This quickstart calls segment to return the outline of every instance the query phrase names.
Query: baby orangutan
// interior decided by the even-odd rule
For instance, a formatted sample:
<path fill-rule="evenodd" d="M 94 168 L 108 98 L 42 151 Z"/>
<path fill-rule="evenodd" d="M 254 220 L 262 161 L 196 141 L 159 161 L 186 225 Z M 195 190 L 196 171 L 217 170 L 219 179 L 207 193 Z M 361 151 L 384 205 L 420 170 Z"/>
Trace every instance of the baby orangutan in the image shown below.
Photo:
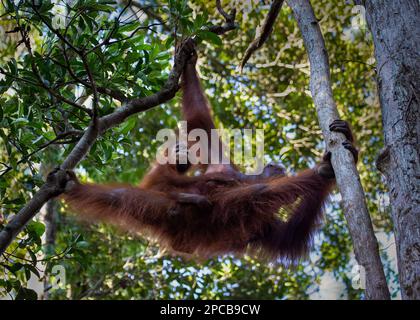
<path fill-rule="evenodd" d="M 162 164 L 156 163 L 138 187 L 126 186 L 113 186 L 79 183 L 74 174 L 69 171 L 70 180 L 67 184 L 64 198 L 72 210 L 88 220 L 109 222 L 154 238 L 164 247 L 178 253 L 185 253 L 205 257 L 228 253 L 241 254 L 246 252 L 272 260 L 294 261 L 308 252 L 313 234 L 322 216 L 322 208 L 335 183 L 334 174 L 330 161 L 331 155 L 328 151 L 319 164 L 312 169 L 305 170 L 294 176 L 286 176 L 282 167 L 269 164 L 259 176 L 248 176 L 240 172 L 233 164 L 208 164 L 201 175 L 195 176 L 186 174 L 195 166 L 188 164 Z M 188 125 L 188 132 L 199 127 L 209 133 L 215 126 L 211 116 L 209 105 L 201 87 L 195 66 L 197 57 L 193 54 L 186 65 L 182 75 L 183 95 L 182 105 L 183 117 Z M 351 152 L 357 162 L 357 151 L 353 146 L 353 137 L 350 129 L 346 122 L 337 119 L 330 126 L 330 130 L 343 133 L 348 140 L 342 145 Z"/>

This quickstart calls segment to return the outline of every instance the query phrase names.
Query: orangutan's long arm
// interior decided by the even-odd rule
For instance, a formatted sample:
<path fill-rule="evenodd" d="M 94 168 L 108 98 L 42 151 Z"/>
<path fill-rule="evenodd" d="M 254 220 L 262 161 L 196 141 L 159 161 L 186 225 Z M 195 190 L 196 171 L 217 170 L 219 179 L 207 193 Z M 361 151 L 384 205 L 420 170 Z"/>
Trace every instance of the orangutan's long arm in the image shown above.
<path fill-rule="evenodd" d="M 211 130 L 215 128 L 215 126 L 210 111 L 210 106 L 202 88 L 195 66 L 195 56 L 186 64 L 182 77 L 183 88 L 182 107 L 183 119 L 187 121 L 188 129 L 188 133 L 194 129 L 201 129 L 205 130 L 210 138 Z"/>
<path fill-rule="evenodd" d="M 89 184 L 74 183 L 70 190 L 65 193 L 63 197 L 69 205 L 73 211 L 77 212 L 81 217 L 88 220 L 108 222 L 114 224 L 120 225 L 128 229 L 133 228 L 135 229 L 144 226 L 154 226 L 158 227 L 167 221 L 168 217 L 182 213 L 186 206 L 195 206 L 199 209 L 210 209 L 211 205 L 205 197 L 195 194 L 179 192 L 161 192 L 128 186 L 112 186 Z"/>
<path fill-rule="evenodd" d="M 218 204 L 221 217 L 234 216 L 238 220 L 244 220 L 240 223 L 248 226 L 249 230 L 253 230 L 250 238 L 251 244 L 263 247 L 265 255 L 272 259 L 279 257 L 287 258 L 294 260 L 307 252 L 314 231 L 322 215 L 322 209 L 326 199 L 334 184 L 335 180 L 321 176 L 317 168 L 302 171 L 298 175 L 273 179 L 266 183 L 255 183 L 226 190 L 220 196 L 221 200 Z"/>

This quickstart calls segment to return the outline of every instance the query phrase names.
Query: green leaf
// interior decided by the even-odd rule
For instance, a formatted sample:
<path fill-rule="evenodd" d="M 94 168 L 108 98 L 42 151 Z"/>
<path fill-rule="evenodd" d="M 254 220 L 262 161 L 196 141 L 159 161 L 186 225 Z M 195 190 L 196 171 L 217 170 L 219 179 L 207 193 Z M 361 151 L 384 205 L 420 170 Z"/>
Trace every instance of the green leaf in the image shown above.
<path fill-rule="evenodd" d="M 126 122 L 122 124 L 120 131 L 122 134 L 126 134 L 134 128 L 136 124 L 136 120 L 138 120 L 134 117 L 130 117 Z"/>
<path fill-rule="evenodd" d="M 34 290 L 22 287 L 18 292 L 15 299 L 18 300 L 37 300 L 37 294 Z"/>
<path fill-rule="evenodd" d="M 35 265 L 37 262 L 37 258 L 35 254 L 32 250 L 28 248 L 27 250 L 31 258 L 33 264 Z"/>
<path fill-rule="evenodd" d="M 29 123 L 28 119 L 24 118 L 18 118 L 13 121 L 12 120 L 12 124 L 14 124 L 18 127 L 23 127 L 23 126 L 28 124 Z"/>
<path fill-rule="evenodd" d="M 112 12 L 116 9 L 114 7 L 110 5 L 100 4 L 95 4 L 94 7 L 96 9 L 99 11 L 108 12 Z"/>
<path fill-rule="evenodd" d="M 24 265 L 18 262 L 14 263 L 11 267 L 10 265 L 9 270 L 13 273 L 15 273 L 20 270 L 23 266 Z"/>
<path fill-rule="evenodd" d="M 15 59 L 13 57 L 8 63 L 9 69 L 11 74 L 16 75 L 17 73 L 17 63 Z"/>
<path fill-rule="evenodd" d="M 130 23 L 126 25 L 125 26 L 119 27 L 118 32 L 122 33 L 127 32 L 134 31 L 138 26 L 139 28 L 139 24 L 137 23 Z"/>
<path fill-rule="evenodd" d="M 205 30 L 200 30 L 197 35 L 203 40 L 206 40 L 216 45 L 222 45 L 222 41 L 218 35 L 212 32 Z"/>
<path fill-rule="evenodd" d="M 46 131 L 48 132 L 44 132 L 43 131 L 42 136 L 48 140 L 52 140 L 56 137 L 55 133 L 51 131 Z"/>
<path fill-rule="evenodd" d="M 89 247 L 89 243 L 86 241 L 80 241 L 76 243 L 76 248 L 87 248 Z"/>
<path fill-rule="evenodd" d="M 165 40 L 164 45 L 166 49 L 169 49 L 171 47 L 174 42 L 175 38 L 172 36 L 170 36 Z"/>
<path fill-rule="evenodd" d="M 28 223 L 27 229 L 29 233 L 34 233 L 39 237 L 40 237 L 44 234 L 45 230 L 45 226 L 43 223 L 36 221 L 32 221 L 29 225 Z"/>
<path fill-rule="evenodd" d="M 29 264 L 25 264 L 24 266 L 25 270 L 25 272 L 29 272 L 29 278 L 27 274 L 27 279 L 28 281 L 30 277 L 30 273 L 31 273 L 35 274 L 39 279 L 40 277 L 40 275 L 38 271 L 33 265 Z"/>

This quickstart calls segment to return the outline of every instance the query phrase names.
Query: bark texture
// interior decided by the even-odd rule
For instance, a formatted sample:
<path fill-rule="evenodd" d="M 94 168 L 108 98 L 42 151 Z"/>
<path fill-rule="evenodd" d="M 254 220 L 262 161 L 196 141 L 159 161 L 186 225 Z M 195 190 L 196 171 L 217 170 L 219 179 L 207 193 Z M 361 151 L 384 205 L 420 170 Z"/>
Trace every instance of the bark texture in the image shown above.
<path fill-rule="evenodd" d="M 43 257 L 46 258 L 50 255 L 54 254 L 54 250 L 55 246 L 57 230 L 57 224 L 59 216 L 58 209 L 59 211 L 59 202 L 55 199 L 51 199 L 46 203 L 45 208 L 44 222 L 46 227 L 45 232 L 45 251 L 47 254 Z M 50 276 L 50 272 L 44 269 L 44 280 L 43 282 L 44 286 L 44 290 L 41 296 L 43 300 L 49 300 L 49 290 L 51 289 Z"/>
<path fill-rule="evenodd" d="M 403 299 L 420 299 L 420 155 L 420 79 L 419 75 L 420 67 L 420 6 L 418 0 L 373 0 L 365 2 L 367 22 L 372 34 L 375 48 L 375 55 L 377 63 L 377 80 L 382 113 L 385 147 L 383 152 L 378 159 L 378 167 L 384 174 L 387 180 L 396 240 L 400 284 Z"/>
<path fill-rule="evenodd" d="M 378 245 L 367 208 L 364 193 L 357 170 L 350 152 L 342 147 L 344 136 L 338 133 L 329 132 L 329 125 L 334 120 L 339 118 L 331 87 L 328 56 L 321 31 L 309 0 L 289 0 L 288 5 L 292 10 L 301 32 L 310 62 L 311 76 L 310 87 L 316 108 L 320 125 L 328 148 L 332 153 L 331 161 L 336 175 L 337 185 L 342 196 L 344 212 L 352 239 L 356 260 L 364 269 L 366 277 L 366 299 L 391 299 L 385 277 L 381 260 L 379 254 Z"/>

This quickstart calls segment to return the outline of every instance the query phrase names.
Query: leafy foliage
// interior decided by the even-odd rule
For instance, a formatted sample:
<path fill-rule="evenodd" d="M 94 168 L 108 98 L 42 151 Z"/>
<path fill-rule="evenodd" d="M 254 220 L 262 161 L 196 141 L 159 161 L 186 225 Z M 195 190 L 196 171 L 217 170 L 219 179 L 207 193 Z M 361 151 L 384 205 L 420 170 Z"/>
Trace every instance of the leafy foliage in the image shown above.
<path fill-rule="evenodd" d="M 218 127 L 263 128 L 265 132 L 265 151 L 268 160 L 280 161 L 293 172 L 313 164 L 323 151 L 323 145 L 312 100 L 308 92 L 309 66 L 296 24 L 289 9 L 284 5 L 271 38 L 249 63 L 241 75 L 237 71 L 241 56 L 254 36 L 256 27 L 267 11 L 267 6 L 248 1 L 225 2 L 225 7 L 236 6 L 238 29 L 221 38 L 208 30 L 209 26 L 223 21 L 212 1 L 162 1 L 156 2 L 123 1 L 121 5 L 109 0 L 45 1 L 5 1 L 1 12 L 0 33 L 6 40 L 0 47 L 0 229 L 12 218 L 40 186 L 46 174 L 66 157 L 90 122 L 95 103 L 100 117 L 121 107 L 121 101 L 111 95 L 99 92 L 101 88 L 120 92 L 129 98 L 145 97 L 160 90 L 168 77 L 173 49 L 186 37 L 193 36 L 199 41 L 200 67 L 203 82 L 210 99 Z M 62 299 L 201 298 L 212 299 L 235 298 L 288 299 L 307 298 L 317 291 L 323 272 L 330 271 L 345 285 L 344 298 L 362 298 L 361 291 L 351 288 L 352 248 L 344 219 L 336 197 L 329 207 L 325 225 L 309 260 L 291 269 L 243 258 L 226 257 L 196 262 L 159 254 L 157 247 L 138 237 L 122 234 L 109 226 L 81 224 L 70 214 L 64 204 L 60 204 L 58 217 L 49 222 L 42 215 L 26 226 L 1 258 L 0 294 L 16 299 L 33 299 L 43 297 Z M 375 72 L 372 66 L 372 45 L 364 30 L 352 28 L 352 7 L 340 1 L 318 1 L 313 4 L 325 38 L 330 58 L 334 95 L 343 118 L 352 123 L 361 151 L 360 173 L 376 228 L 389 234 L 392 228 L 387 212 L 385 188 L 373 163 L 382 144 L 380 111 L 373 80 Z M 119 126 L 111 129 L 95 143 L 87 157 L 80 164 L 77 171 L 84 181 L 138 183 L 156 153 L 155 135 L 160 128 L 174 128 L 179 117 L 178 97 L 148 112 L 132 116 Z M 58 265 L 65 268 L 65 282 L 56 284 L 53 268 Z M 28 284 L 31 278 L 45 283 L 45 290 L 34 291 Z M 54 244 L 48 247 L 43 240 L 53 228 L 56 232 Z M 387 263 L 387 273 L 390 283 L 396 280 L 392 265 Z M 99 93 L 98 101 L 94 101 L 95 90 L 92 77 Z"/>

